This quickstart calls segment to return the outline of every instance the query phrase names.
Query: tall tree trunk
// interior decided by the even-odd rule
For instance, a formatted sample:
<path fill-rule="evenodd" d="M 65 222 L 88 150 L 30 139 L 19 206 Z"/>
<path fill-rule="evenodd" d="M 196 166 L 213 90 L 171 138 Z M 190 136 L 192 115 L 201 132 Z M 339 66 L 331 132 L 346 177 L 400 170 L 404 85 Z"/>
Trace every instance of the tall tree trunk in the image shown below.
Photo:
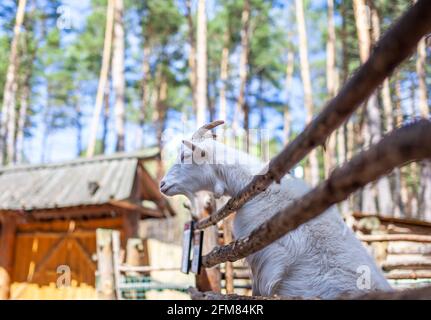
<path fill-rule="evenodd" d="M 367 59 L 369 55 L 371 44 L 370 31 L 368 19 L 368 8 L 365 3 L 365 0 L 354 0 L 353 5 L 358 38 L 359 50 L 359 54 L 361 62 L 364 63 Z M 377 208 L 374 195 L 374 190 L 373 185 L 369 184 L 362 189 L 361 210 L 368 213 L 377 213 Z M 371 144 L 371 138 L 367 122 L 365 121 L 362 132 L 363 134 L 363 138 L 366 144 Z M 363 108 L 369 109 L 370 104 L 376 103 L 375 95 L 373 94 Z"/>
<path fill-rule="evenodd" d="M 124 5 L 122 0 L 115 0 L 114 7 L 114 37 L 113 46 L 112 69 L 112 75 L 113 89 L 115 96 L 114 104 L 115 120 L 116 142 L 115 151 L 125 151 L 125 74 L 124 76 L 125 69 L 124 65 L 125 55 L 125 38 L 123 16 Z"/>
<path fill-rule="evenodd" d="M 239 66 L 239 76 L 240 78 L 239 91 L 233 123 L 233 129 L 236 130 L 239 128 L 239 121 L 242 116 L 245 123 L 246 119 L 248 119 L 248 115 L 246 115 L 246 110 L 247 108 L 245 100 L 245 96 L 248 74 L 247 68 L 248 68 L 249 43 L 250 21 L 250 0 L 244 0 L 244 4 L 242 12 L 241 21 L 242 25 L 241 32 L 241 48 Z M 246 125 L 244 122 L 244 126 L 246 129 Z"/>
<path fill-rule="evenodd" d="M 417 53 L 416 70 L 419 84 L 418 88 L 419 94 L 419 107 L 421 116 L 428 119 L 430 115 L 429 109 L 427 91 L 425 66 L 426 64 L 426 48 L 425 39 L 423 38 L 418 45 Z M 421 164 L 420 185 L 419 191 L 420 193 L 420 204 L 419 211 L 425 220 L 431 221 L 431 161 L 425 161 Z"/>
<path fill-rule="evenodd" d="M 196 98 L 197 108 L 197 112 L 196 116 L 197 126 L 201 126 L 206 122 L 207 100 L 207 32 L 206 9 L 206 5 L 205 0 L 199 0 L 198 3 L 197 30 L 197 63 L 196 65 L 197 69 Z"/>
<path fill-rule="evenodd" d="M 47 157 L 48 149 L 48 142 L 49 136 L 51 132 L 51 126 L 52 122 L 51 109 L 52 108 L 51 103 L 51 97 L 52 99 L 51 92 L 52 92 L 51 83 L 48 82 L 46 89 L 46 104 L 44 108 L 43 115 L 43 119 L 42 123 L 43 127 L 42 131 L 41 152 L 41 157 L 40 162 L 42 163 L 46 163 L 48 159 Z"/>
<path fill-rule="evenodd" d="M 197 54 L 196 67 L 197 76 L 196 77 L 196 104 L 197 102 L 196 118 L 197 126 L 201 126 L 206 122 L 207 102 L 207 87 L 208 89 L 207 76 L 208 72 L 207 67 L 207 29 L 206 6 L 206 0 L 198 0 L 197 17 L 197 39 L 196 50 Z M 215 283 L 220 284 L 220 273 L 218 268 L 204 269 L 199 277 L 199 278 L 206 274 L 209 279 L 216 279 Z M 211 247 L 215 244 L 214 240 L 218 237 L 211 229 L 208 232 L 208 237 L 204 238 L 204 247 L 209 243 Z M 203 202 L 207 196 L 205 192 L 199 192 L 197 198 L 197 203 L 203 203 Z M 205 210 L 201 209 L 198 213 L 199 217 L 201 218 L 205 217 Z M 216 287 L 212 287 L 213 290 Z"/>
<path fill-rule="evenodd" d="M 386 130 L 389 131 L 393 130 L 393 108 L 391 98 L 390 88 L 388 79 L 385 79 L 381 88 L 380 93 L 382 99 L 384 115 L 385 125 Z M 380 29 L 380 17 L 377 8 L 373 5 L 371 9 L 372 32 L 373 38 L 373 43 L 375 43 L 379 40 L 381 32 Z M 374 3 L 371 1 L 372 5 Z"/>
<path fill-rule="evenodd" d="M 223 120 L 227 120 L 227 105 L 226 92 L 228 76 L 229 64 L 229 57 L 230 35 L 229 28 L 226 28 L 223 37 L 223 45 L 221 61 L 220 70 L 220 81 L 221 81 L 219 97 L 220 104 L 219 111 L 219 119 Z"/>
<path fill-rule="evenodd" d="M 110 85 L 109 80 L 106 85 L 106 88 L 104 94 L 104 105 L 103 112 L 102 129 L 101 148 L 101 152 L 103 155 L 106 151 L 107 143 L 108 132 L 109 128 L 108 129 L 109 124 L 110 108 Z"/>
<path fill-rule="evenodd" d="M 405 178 L 406 174 L 410 169 L 409 166 L 401 168 L 395 170 L 395 175 L 400 175 L 399 196 L 399 205 L 402 209 L 405 216 L 411 217 L 412 211 L 409 202 L 409 189 Z M 398 127 L 402 126 L 403 122 L 403 115 L 401 107 L 401 81 L 400 74 L 398 71 L 395 76 L 394 91 L 394 126 Z M 396 189 L 395 192 L 397 194 L 398 189 Z"/>
<path fill-rule="evenodd" d="M 29 67 L 24 69 L 21 76 L 19 86 L 21 91 L 20 94 L 20 105 L 17 123 L 16 142 L 16 163 L 22 163 L 24 158 L 24 149 L 25 129 L 27 122 L 27 115 L 29 107 L 30 96 L 31 94 L 30 81 L 33 73 L 33 69 L 31 66 L 34 64 L 38 45 L 41 39 L 34 39 L 36 46 L 30 50 L 29 49 L 28 44 L 32 36 L 30 32 L 26 32 L 26 37 L 25 41 L 22 41 L 22 48 L 23 56 L 27 57 Z M 31 10 L 28 16 L 27 23 L 31 24 L 36 12 L 36 3 L 32 2 Z M 24 26 L 27 30 L 31 30 L 31 26 L 26 26 L 24 22 Z"/>
<path fill-rule="evenodd" d="M 150 92 L 149 83 L 151 75 L 150 70 L 150 61 L 149 61 L 151 53 L 151 48 L 149 38 L 150 38 L 148 31 L 144 37 L 143 57 L 142 68 L 142 72 L 141 95 L 141 104 L 139 114 L 139 126 L 138 130 L 136 147 L 140 149 L 143 145 L 144 135 L 144 126 L 146 114 L 146 110 L 148 109 L 149 103 L 149 96 Z"/>
<path fill-rule="evenodd" d="M 347 28 L 348 24 L 348 10 L 346 0 L 342 0 L 340 11 L 342 18 L 342 26 L 340 35 L 341 39 L 342 53 L 342 64 L 341 81 L 343 84 L 347 81 L 349 73 L 349 65 L 348 42 L 347 43 L 348 36 L 348 32 Z M 341 164 L 347 159 L 350 159 L 352 156 L 354 147 L 353 130 L 353 115 L 344 125 L 344 132 L 339 131 L 340 135 L 344 136 L 339 138 L 340 143 L 344 139 L 344 145 L 337 144 L 340 149 L 338 153 L 338 163 Z M 343 152 L 342 154 L 339 152 Z"/>
<path fill-rule="evenodd" d="M 383 104 L 383 110 L 384 126 L 387 131 L 392 131 L 394 127 L 393 122 L 393 111 L 394 109 L 392 103 L 389 83 L 389 79 L 385 79 L 382 86 L 380 90 L 381 99 Z M 372 1 L 370 1 L 371 5 L 371 16 L 373 44 L 379 40 L 381 31 L 380 30 L 380 18 L 378 10 Z M 394 200 L 392 204 L 387 204 L 388 206 L 386 210 L 391 210 L 390 213 L 398 217 L 404 216 L 403 207 L 401 201 L 400 193 L 400 189 L 390 193 L 390 195 L 394 194 L 394 199 L 390 199 L 386 201 L 390 201 Z M 400 188 L 404 184 L 401 180 L 403 178 L 399 170 L 400 169 L 396 169 L 393 176 L 395 188 Z M 381 206 L 379 210 L 385 210 Z M 390 184 L 389 189 L 390 191 Z"/>
<path fill-rule="evenodd" d="M 418 79 L 419 101 L 419 107 L 420 113 L 422 117 L 428 118 L 430 113 L 427 94 L 426 75 L 425 64 L 426 66 L 426 50 L 425 37 L 419 42 L 417 51 L 416 70 Z"/>
<path fill-rule="evenodd" d="M 188 30 L 189 42 L 190 50 L 188 60 L 189 70 L 190 68 L 189 75 L 189 80 L 191 89 L 192 97 L 192 109 L 193 113 L 197 114 L 197 87 L 196 89 L 197 84 L 196 49 L 196 43 L 192 12 L 191 4 L 191 0 L 186 0 L 186 14 L 188 25 Z"/>
<path fill-rule="evenodd" d="M 361 62 L 364 63 L 368 58 L 370 52 L 371 44 L 369 13 L 369 9 L 366 5 L 364 0 L 354 0 L 354 10 L 358 36 L 359 42 L 359 47 Z M 366 145 L 374 144 L 380 140 L 382 127 L 377 95 L 373 94 L 366 105 L 366 115 L 367 117 L 362 130 L 363 135 Z M 390 185 L 388 177 L 384 177 L 376 182 L 378 204 L 379 212 L 386 215 L 392 215 L 394 208 L 391 193 Z M 370 188 L 364 188 L 363 193 L 363 211 L 368 212 L 375 209 L 374 197 L 370 191 Z"/>
<path fill-rule="evenodd" d="M 307 123 L 312 121 L 314 111 L 313 96 L 308 58 L 308 44 L 306 28 L 304 15 L 303 0 L 295 0 L 296 15 L 299 37 L 299 47 L 301 71 L 301 75 L 304 92 L 304 100 L 307 114 L 306 119 Z M 317 185 L 319 178 L 319 165 L 317 156 L 317 152 L 314 148 L 310 153 L 309 157 L 310 173 L 308 178 L 310 183 L 313 185 Z"/>
<path fill-rule="evenodd" d="M 156 131 L 158 148 L 161 155 L 162 155 L 163 145 L 163 132 L 165 128 L 166 114 L 166 102 L 168 95 L 168 86 L 167 79 L 160 69 L 159 72 L 159 84 L 157 89 L 156 106 L 156 120 L 157 126 Z M 157 171 L 157 176 L 160 181 L 164 174 L 163 159 L 159 159 Z"/>
<path fill-rule="evenodd" d="M 114 0 L 108 0 L 107 8 L 106 21 L 104 41 L 104 45 L 102 57 L 102 64 L 99 79 L 94 111 L 91 124 L 89 138 L 86 155 L 88 157 L 94 156 L 97 139 L 97 134 L 99 121 L 103 106 L 104 95 L 104 91 L 107 85 L 110 64 L 113 32 L 114 16 Z"/>
<path fill-rule="evenodd" d="M 78 157 L 80 157 L 82 150 L 82 111 L 80 106 L 80 102 L 77 100 L 75 104 L 75 112 L 76 120 L 75 118 L 76 126 L 76 153 Z"/>
<path fill-rule="evenodd" d="M 24 151 L 24 134 L 27 117 L 28 107 L 30 95 L 30 90 L 29 77 L 26 76 L 21 87 L 20 104 L 18 123 L 17 133 L 16 140 L 16 163 L 22 163 L 23 159 Z"/>
<path fill-rule="evenodd" d="M 215 102 L 217 98 L 216 87 L 216 83 L 217 79 L 213 79 L 216 77 L 211 77 L 210 73 L 207 76 L 208 81 L 207 82 L 208 86 L 207 87 L 207 103 L 209 114 L 209 121 L 211 122 L 215 120 L 215 110 L 216 112 Z M 214 93 L 212 95 L 211 91 L 212 92 Z"/>
<path fill-rule="evenodd" d="M 286 145 L 288 143 L 291 133 L 291 124 L 290 103 L 289 104 L 290 97 L 291 85 L 293 76 L 294 66 L 294 54 L 292 51 L 288 51 L 287 56 L 286 72 L 285 85 L 284 87 L 285 91 L 285 107 L 283 111 L 283 136 Z"/>
<path fill-rule="evenodd" d="M 3 164 L 6 156 L 7 161 L 13 161 L 15 154 L 15 135 L 16 113 L 16 95 L 18 88 L 18 78 L 17 80 L 19 65 L 18 48 L 21 29 L 24 19 L 26 3 L 26 0 L 19 0 L 17 10 L 12 41 L 11 44 L 11 50 L 9 56 L 9 63 L 6 75 L 4 90 L 2 110 L 0 126 L 0 152 L 2 153 L 0 157 L 0 163 Z M 7 140 L 7 149 L 4 147 Z"/>
<path fill-rule="evenodd" d="M 326 51 L 327 55 L 326 72 L 328 97 L 330 98 L 334 97 L 336 93 L 337 75 L 336 64 L 335 60 L 336 52 L 336 41 L 334 19 L 334 0 L 327 0 L 328 31 L 328 35 Z M 337 130 L 329 138 L 324 155 L 325 176 L 328 176 L 331 171 L 336 165 L 336 149 L 335 151 L 336 146 Z"/>

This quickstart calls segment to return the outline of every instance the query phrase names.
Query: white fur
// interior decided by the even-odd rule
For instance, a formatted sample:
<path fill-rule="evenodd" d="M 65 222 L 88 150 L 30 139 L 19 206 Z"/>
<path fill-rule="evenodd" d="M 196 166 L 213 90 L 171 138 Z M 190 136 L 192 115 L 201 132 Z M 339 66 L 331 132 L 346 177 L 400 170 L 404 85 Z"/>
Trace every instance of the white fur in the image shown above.
<path fill-rule="evenodd" d="M 336 207 L 332 207 L 318 217 L 307 222 L 261 250 L 247 257 L 252 272 L 253 294 L 269 296 L 273 295 L 288 296 L 317 297 L 329 299 L 334 298 L 343 293 L 356 294 L 364 293 L 364 288 L 357 284 L 366 274 L 361 277 L 360 268 L 369 268 L 370 290 L 391 290 L 390 286 L 361 243 L 343 221 Z M 235 196 L 252 179 L 258 168 L 262 168 L 263 164 L 250 156 L 211 139 L 206 139 L 197 145 L 209 155 L 210 161 L 198 164 L 175 164 L 169 171 L 161 182 L 161 191 L 167 195 L 184 194 L 192 200 L 195 193 L 202 190 L 214 192 L 218 196 L 226 195 Z M 274 183 L 265 191 L 246 203 L 236 214 L 234 221 L 234 238 L 244 238 L 255 228 L 270 218 L 281 209 L 286 207 L 292 200 L 301 196 L 311 189 L 303 180 L 286 175 L 279 184 Z M 183 150 L 185 160 L 190 159 L 192 152 L 188 149 Z"/>

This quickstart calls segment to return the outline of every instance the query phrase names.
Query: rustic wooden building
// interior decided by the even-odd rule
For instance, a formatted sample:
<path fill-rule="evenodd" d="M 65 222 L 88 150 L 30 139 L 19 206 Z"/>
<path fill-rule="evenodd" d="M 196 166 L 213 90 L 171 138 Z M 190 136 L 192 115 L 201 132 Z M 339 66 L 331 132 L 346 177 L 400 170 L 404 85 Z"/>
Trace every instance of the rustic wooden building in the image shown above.
<path fill-rule="evenodd" d="M 142 154 L 118 154 L 111 156 L 96 157 L 89 159 L 80 159 L 68 162 L 43 165 L 17 166 L 0 168 L 0 299 L 11 296 L 11 284 L 22 291 L 29 285 L 54 287 L 63 266 L 70 269 L 73 286 L 94 287 L 96 266 L 95 258 L 96 248 L 96 229 L 102 227 L 121 231 L 122 246 L 130 238 L 137 237 L 139 220 L 147 218 L 162 218 L 174 215 L 173 210 L 159 192 L 158 184 L 151 176 L 145 166 L 158 156 L 147 157 Z M 20 292 L 12 292 L 12 298 L 19 298 Z"/>
<path fill-rule="evenodd" d="M 431 284 L 431 223 L 415 219 L 390 217 L 385 216 L 371 215 L 356 212 L 352 215 L 354 219 L 353 228 L 359 238 L 369 250 L 385 273 L 386 277 L 394 287 L 402 289 L 409 288 L 418 287 Z"/>

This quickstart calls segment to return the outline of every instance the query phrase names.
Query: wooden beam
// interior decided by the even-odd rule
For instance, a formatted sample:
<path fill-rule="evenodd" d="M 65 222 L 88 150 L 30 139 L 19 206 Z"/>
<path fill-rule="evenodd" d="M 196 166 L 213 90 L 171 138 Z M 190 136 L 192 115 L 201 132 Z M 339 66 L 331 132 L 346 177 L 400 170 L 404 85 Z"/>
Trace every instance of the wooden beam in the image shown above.
<path fill-rule="evenodd" d="M 141 205 L 125 200 L 121 200 L 123 201 L 111 201 L 110 204 L 115 207 L 119 209 L 130 211 L 134 211 L 139 212 L 140 215 L 144 217 L 146 216 L 149 217 L 161 218 L 165 216 L 163 214 L 161 211 L 153 209 L 142 207 Z"/>
<path fill-rule="evenodd" d="M 76 230 L 80 230 L 84 231 L 86 230 L 94 232 L 97 228 L 114 229 L 121 229 L 123 221 L 121 216 L 116 217 L 94 218 L 86 220 L 82 219 L 66 220 L 58 220 L 42 221 L 22 222 L 18 222 L 17 227 L 17 233 L 36 232 L 66 232 L 70 230 L 70 224 L 74 223 L 75 227 L 73 228 Z"/>
<path fill-rule="evenodd" d="M 106 229 L 98 229 L 96 232 L 97 254 L 98 259 L 97 260 L 98 269 L 96 275 L 96 288 L 98 299 L 106 300 L 110 300 L 115 299 L 115 294 L 114 290 L 115 286 L 114 281 L 113 256 L 112 241 L 112 230 Z"/>
<path fill-rule="evenodd" d="M 420 260 L 416 261 L 412 260 L 414 261 L 386 261 L 382 263 L 382 269 L 387 271 L 391 270 L 400 269 L 407 270 L 428 269 L 428 271 L 431 267 L 431 261 L 424 261 Z"/>
<path fill-rule="evenodd" d="M 225 274 L 226 286 L 225 284 L 227 294 L 231 294 L 234 293 L 234 272 L 233 263 L 228 261 L 226 262 L 225 263 Z M 232 216 L 228 216 L 223 222 L 223 230 L 224 244 L 227 244 L 233 241 L 232 233 Z"/>
<path fill-rule="evenodd" d="M 127 211 L 123 212 L 123 224 L 124 238 L 125 242 L 124 243 L 124 247 L 126 246 L 128 239 L 135 238 L 139 238 L 139 232 L 138 234 L 139 227 L 140 217 L 140 213 L 141 212 L 129 210 L 131 211 Z"/>
<path fill-rule="evenodd" d="M 138 167 L 137 174 L 139 181 L 140 191 L 140 195 L 141 199 L 146 200 L 151 200 L 155 202 L 162 213 L 170 214 L 170 216 L 175 216 L 176 212 L 175 211 L 165 197 L 161 193 L 158 186 L 157 182 L 152 178 L 145 168 L 141 162 Z"/>
<path fill-rule="evenodd" d="M 209 291 L 204 292 L 194 288 L 190 287 L 188 291 L 192 300 L 307 300 L 300 297 L 283 297 L 275 296 L 271 297 L 265 296 L 247 296 L 235 294 L 222 294 L 217 292 Z M 317 300 L 315 299 L 308 299 L 311 300 Z"/>
<path fill-rule="evenodd" d="M 122 296 L 120 288 L 120 276 L 121 278 L 119 266 L 121 265 L 120 256 L 121 247 L 120 242 L 120 232 L 114 230 L 111 235 L 112 239 L 112 243 L 113 267 L 114 281 L 115 295 L 117 300 L 122 300 Z"/>
<path fill-rule="evenodd" d="M 6 213 L 17 214 L 23 215 L 30 222 L 37 220 L 53 219 L 58 220 L 62 218 L 68 219 L 88 217 L 100 217 L 107 216 L 112 217 L 118 214 L 116 211 L 116 207 L 109 204 L 101 204 L 99 205 L 93 205 L 73 207 L 31 210 L 0 210 L 0 212 Z"/>
<path fill-rule="evenodd" d="M 39 276 L 41 272 L 45 268 L 47 264 L 61 246 L 65 244 L 66 236 L 65 234 L 64 236 L 60 237 L 51 247 L 44 257 L 41 260 L 38 264 L 34 272 L 30 277 L 29 281 L 30 281 Z"/>
<path fill-rule="evenodd" d="M 196 288 L 201 291 L 208 291 L 221 292 L 221 274 L 219 265 L 211 268 L 201 268 L 200 274 L 196 275 Z M 218 245 L 218 230 L 217 226 L 211 226 L 204 231 L 202 254 L 206 254 L 211 251 L 214 247 Z M 214 213 L 216 204 L 215 203 L 214 198 L 211 197 L 209 202 L 203 203 L 207 200 L 207 196 L 202 196 L 206 193 L 201 193 L 203 194 L 198 194 L 197 200 L 197 208 L 200 213 L 200 218 L 205 218 L 210 216 L 213 211 Z"/>
<path fill-rule="evenodd" d="M 139 238 L 128 238 L 126 245 L 126 263 L 130 266 L 137 267 L 144 265 L 148 265 L 148 258 L 147 261 L 143 261 L 148 251 L 146 253 L 144 247 L 143 240 Z M 131 290 L 127 293 L 130 299 L 138 299 L 138 295 L 136 290 Z M 126 272 L 126 276 L 139 276 L 139 273 L 130 269 L 130 267 Z M 122 270 L 120 265 L 118 268 L 118 273 Z M 149 275 L 149 272 L 144 272 L 144 275 Z"/>
<path fill-rule="evenodd" d="M 126 264 L 124 264 L 119 267 L 120 272 L 121 271 L 126 272 L 136 272 L 140 273 L 151 272 L 163 272 L 170 271 L 168 272 L 176 271 L 180 272 L 180 268 L 176 267 L 168 267 L 164 268 L 162 267 L 142 266 L 133 266 Z"/>
<path fill-rule="evenodd" d="M 42 237 L 47 238 L 56 239 L 60 237 L 79 238 L 80 237 L 93 237 L 95 234 L 95 230 L 76 230 L 72 232 L 50 232 L 40 231 L 30 232 L 32 231 L 26 232 L 21 232 L 16 234 L 16 237 L 22 238 L 27 237 L 33 238 L 36 237 Z"/>
<path fill-rule="evenodd" d="M 11 277 L 13 269 L 13 263 L 15 248 L 16 220 L 13 215 L 2 215 L 0 221 L 1 225 L 0 240 L 0 299 L 8 299 L 10 296 L 10 291 Z"/>
<path fill-rule="evenodd" d="M 396 167 L 401 166 L 411 161 L 420 161 L 431 157 L 431 149 L 422 146 L 431 144 L 431 121 L 422 119 L 393 131 L 388 134 L 377 143 L 356 155 L 347 163 L 333 171 L 328 179 L 324 181 L 301 197 L 294 200 L 286 207 L 275 214 L 268 220 L 256 228 L 248 235 L 225 246 L 214 248 L 212 252 L 202 258 L 202 266 L 210 267 L 225 261 L 235 261 L 248 256 L 260 250 L 301 225 L 315 218 L 332 206 L 348 198 L 352 193 L 392 171 Z"/>
<path fill-rule="evenodd" d="M 84 258 L 84 259 L 87 263 L 88 267 L 90 268 L 92 272 L 95 272 L 97 268 L 96 269 L 95 263 L 92 258 L 92 254 L 85 248 L 81 241 L 77 238 L 71 238 L 71 240 L 82 254 Z"/>
<path fill-rule="evenodd" d="M 398 241 L 392 241 L 388 243 L 386 251 L 388 255 L 393 254 L 410 254 L 431 255 L 431 243 L 410 242 Z"/>
<path fill-rule="evenodd" d="M 150 175 L 144 167 L 142 163 L 139 163 L 138 168 L 138 175 L 141 185 L 141 199 L 157 201 L 163 199 L 163 197 L 155 180 Z"/>
<path fill-rule="evenodd" d="M 396 280 L 401 279 L 431 279 L 431 271 L 427 270 L 394 270 L 390 272 L 385 274 L 386 279 L 392 279 Z"/>
<path fill-rule="evenodd" d="M 426 287 L 397 291 L 378 291 L 367 293 L 361 295 L 343 294 L 336 299 L 340 300 L 356 299 L 361 300 L 431 300 L 431 286 Z M 189 293 L 193 301 L 194 300 L 315 300 L 319 298 L 305 299 L 301 297 L 284 297 L 276 296 L 272 297 L 260 296 L 246 296 L 233 294 L 225 295 L 214 292 L 201 292 L 193 288 L 189 288 Z"/>
<path fill-rule="evenodd" d="M 421 220 L 409 218 L 398 218 L 394 217 L 382 216 L 374 214 L 369 214 L 361 212 L 353 212 L 352 216 L 357 219 L 374 217 L 380 220 L 380 221 L 397 223 L 402 224 L 413 225 L 417 226 L 430 227 L 431 229 L 431 222 L 429 222 Z"/>
<path fill-rule="evenodd" d="M 330 100 L 318 115 L 306 126 L 304 130 L 281 151 L 276 157 L 272 158 L 265 173 L 254 177 L 236 196 L 231 198 L 223 207 L 211 216 L 197 223 L 196 228 L 201 229 L 216 223 L 240 208 L 248 201 L 265 190 L 274 182 L 280 182 L 281 178 L 308 154 L 319 145 L 324 145 L 331 134 L 347 120 L 360 107 L 394 70 L 400 63 L 412 54 L 421 38 L 431 32 L 431 2 L 427 0 L 419 0 L 401 17 L 397 20 L 379 40 L 374 47 L 367 61 L 349 79 L 334 98 Z"/>
<path fill-rule="evenodd" d="M 148 252 L 148 248 L 145 248 L 144 244 L 144 240 L 139 238 L 129 238 L 127 242 L 126 251 L 126 264 L 132 267 L 147 266 L 149 265 Z M 129 270 L 129 272 L 137 272 L 135 271 Z"/>
<path fill-rule="evenodd" d="M 375 235 L 360 235 L 358 236 L 360 241 L 367 242 L 374 242 L 395 241 L 405 241 L 420 242 L 424 242 L 428 243 L 431 242 L 431 236 L 427 235 L 404 234 L 377 234 Z"/>

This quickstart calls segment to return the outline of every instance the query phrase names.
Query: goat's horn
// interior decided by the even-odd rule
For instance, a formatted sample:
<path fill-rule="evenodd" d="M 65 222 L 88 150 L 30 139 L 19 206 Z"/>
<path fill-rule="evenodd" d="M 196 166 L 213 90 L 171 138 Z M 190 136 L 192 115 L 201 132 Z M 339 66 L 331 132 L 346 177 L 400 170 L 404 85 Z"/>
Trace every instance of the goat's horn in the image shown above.
<path fill-rule="evenodd" d="M 209 123 L 201 127 L 193 134 L 192 139 L 193 140 L 201 139 L 207 131 L 208 131 L 220 125 L 224 124 L 224 121 L 222 120 L 218 120 Z"/>

